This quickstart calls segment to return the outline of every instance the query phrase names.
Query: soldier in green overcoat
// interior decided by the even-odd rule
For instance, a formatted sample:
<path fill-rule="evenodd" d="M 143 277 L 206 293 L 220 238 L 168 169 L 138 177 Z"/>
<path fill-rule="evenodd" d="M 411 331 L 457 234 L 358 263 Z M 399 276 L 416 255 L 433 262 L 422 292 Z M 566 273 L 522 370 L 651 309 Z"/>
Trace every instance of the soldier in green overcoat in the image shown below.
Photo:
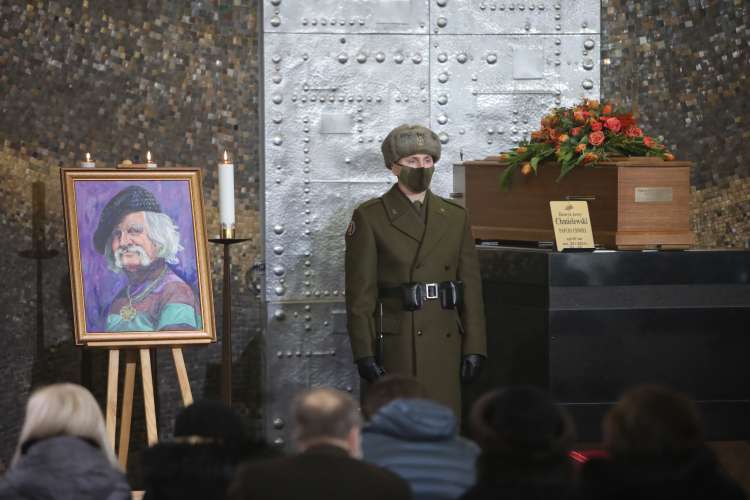
<path fill-rule="evenodd" d="M 347 324 L 355 362 L 363 379 L 371 383 L 383 373 L 414 376 L 427 387 L 431 398 L 452 408 L 457 416 L 461 415 L 461 384 L 469 384 L 479 376 L 486 353 L 485 323 L 480 275 L 475 245 L 467 210 L 452 200 L 442 198 L 429 191 L 428 186 L 441 152 L 441 145 L 435 133 L 423 127 L 403 125 L 390 132 L 381 147 L 386 165 L 398 178 L 398 183 L 381 197 L 365 202 L 355 210 L 346 235 L 345 265 Z"/>

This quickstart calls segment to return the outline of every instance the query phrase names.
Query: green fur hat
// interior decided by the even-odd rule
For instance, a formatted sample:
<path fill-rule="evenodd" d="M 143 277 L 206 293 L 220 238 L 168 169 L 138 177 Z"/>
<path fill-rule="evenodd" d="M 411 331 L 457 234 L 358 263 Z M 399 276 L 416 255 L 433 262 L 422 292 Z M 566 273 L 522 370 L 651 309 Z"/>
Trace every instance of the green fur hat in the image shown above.
<path fill-rule="evenodd" d="M 397 162 L 399 159 L 417 154 L 426 154 L 432 156 L 434 164 L 439 161 L 441 154 L 441 145 L 437 135 L 430 130 L 422 126 L 418 125 L 411 126 L 404 124 L 392 130 L 384 140 L 381 146 L 381 150 L 384 158 L 386 168 L 391 169 L 391 165 Z"/>

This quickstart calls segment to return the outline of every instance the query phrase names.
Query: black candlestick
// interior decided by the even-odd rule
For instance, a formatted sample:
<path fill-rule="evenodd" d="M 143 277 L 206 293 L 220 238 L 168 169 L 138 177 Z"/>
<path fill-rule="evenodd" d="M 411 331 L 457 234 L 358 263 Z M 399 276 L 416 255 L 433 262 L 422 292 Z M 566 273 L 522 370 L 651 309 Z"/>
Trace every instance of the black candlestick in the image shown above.
<path fill-rule="evenodd" d="M 232 389 L 231 375 L 232 369 L 231 321 L 231 287 L 230 268 L 231 260 L 229 250 L 230 245 L 249 241 L 251 239 L 225 238 L 218 239 L 209 239 L 210 242 L 224 245 L 223 288 L 223 308 L 222 349 L 222 380 L 221 399 L 227 404 L 231 405 L 232 399 L 231 393 Z"/>

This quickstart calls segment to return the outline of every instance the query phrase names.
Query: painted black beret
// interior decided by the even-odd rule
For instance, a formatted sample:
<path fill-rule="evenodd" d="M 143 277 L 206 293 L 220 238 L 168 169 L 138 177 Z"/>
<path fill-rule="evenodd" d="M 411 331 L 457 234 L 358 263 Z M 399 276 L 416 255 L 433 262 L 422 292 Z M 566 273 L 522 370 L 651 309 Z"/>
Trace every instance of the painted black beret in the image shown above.
<path fill-rule="evenodd" d="M 93 237 L 94 248 L 100 254 L 104 254 L 106 246 L 114 229 L 121 221 L 126 216 L 132 213 L 147 211 L 161 213 L 161 206 L 151 192 L 139 186 L 129 186 L 121 191 L 111 199 L 105 206 L 101 214 L 98 225 Z"/>

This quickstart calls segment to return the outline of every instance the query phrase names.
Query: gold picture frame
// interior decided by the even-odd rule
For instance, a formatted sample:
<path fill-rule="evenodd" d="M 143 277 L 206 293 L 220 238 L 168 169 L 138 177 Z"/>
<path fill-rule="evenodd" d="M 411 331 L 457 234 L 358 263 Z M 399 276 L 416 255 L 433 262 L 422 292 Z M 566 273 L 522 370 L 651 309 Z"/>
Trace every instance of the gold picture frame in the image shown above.
<path fill-rule="evenodd" d="M 200 168 L 110 169 L 62 168 L 61 176 L 72 292 L 76 344 L 112 348 L 132 347 L 179 346 L 215 342 L 216 334 L 201 172 Z"/>

